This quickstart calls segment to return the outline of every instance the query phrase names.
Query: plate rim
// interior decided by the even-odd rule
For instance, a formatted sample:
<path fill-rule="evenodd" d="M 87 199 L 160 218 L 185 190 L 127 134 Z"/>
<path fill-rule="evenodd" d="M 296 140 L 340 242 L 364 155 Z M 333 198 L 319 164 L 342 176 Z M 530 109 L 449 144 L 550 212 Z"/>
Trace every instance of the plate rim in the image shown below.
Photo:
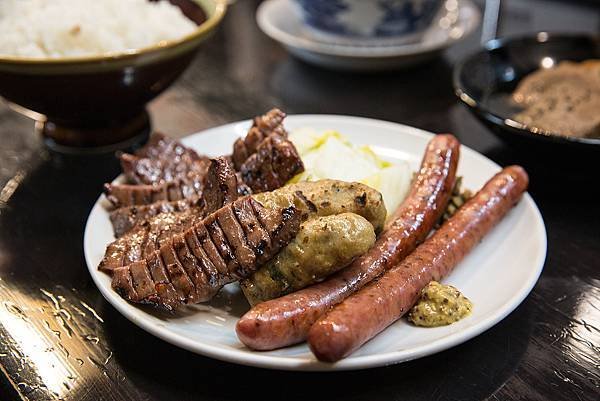
<path fill-rule="evenodd" d="M 267 36 L 285 46 L 322 55 L 349 58 L 361 58 L 365 59 L 380 58 L 392 58 L 416 56 L 441 50 L 461 41 L 471 35 L 481 23 L 481 10 L 470 0 L 459 0 L 459 7 L 473 11 L 472 20 L 464 24 L 466 29 L 460 37 L 456 38 L 449 37 L 445 40 L 424 44 L 420 42 L 401 45 L 371 46 L 356 46 L 341 44 L 318 42 L 302 37 L 296 37 L 281 29 L 271 22 L 268 9 L 290 0 L 266 0 L 259 5 L 256 14 L 256 20 L 259 27 Z M 294 16 L 289 18 L 298 18 Z"/>
<path fill-rule="evenodd" d="M 488 330 L 514 311 L 529 294 L 537 282 L 545 264 L 547 252 L 547 234 L 544 220 L 537 206 L 529 193 L 525 193 L 522 199 L 533 212 L 538 223 L 536 236 L 543 240 L 542 247 L 535 262 L 536 266 L 530 272 L 527 279 L 509 300 L 492 314 L 478 323 L 423 345 L 406 350 L 392 351 L 374 355 L 367 355 L 345 359 L 333 364 L 316 361 L 305 361 L 287 356 L 273 356 L 257 351 L 251 354 L 241 350 L 220 348 L 193 340 L 147 319 L 138 319 L 136 315 L 137 308 L 118 296 L 110 286 L 106 287 L 100 280 L 102 272 L 98 271 L 96 266 L 91 263 L 90 238 L 92 216 L 101 208 L 105 198 L 102 193 L 96 200 L 87 218 L 84 231 L 83 246 L 86 265 L 94 283 L 108 303 L 127 319 L 145 331 L 173 345 L 204 356 L 235 364 L 277 370 L 302 371 L 325 371 L 330 372 L 373 368 L 405 362 L 437 353 L 463 343 Z M 367 124 L 397 130 L 429 140 L 434 134 L 418 128 L 393 122 L 356 116 L 325 114 L 300 114 L 286 116 L 289 120 L 321 120 L 329 122 L 342 119 L 346 122 Z M 252 124 L 250 119 L 221 125 L 196 132 L 180 139 L 185 144 L 193 137 L 228 128 L 232 129 L 241 124 Z M 461 144 L 461 153 L 467 153 L 483 162 L 491 164 L 498 169 L 502 169 L 499 165 L 473 149 Z"/>

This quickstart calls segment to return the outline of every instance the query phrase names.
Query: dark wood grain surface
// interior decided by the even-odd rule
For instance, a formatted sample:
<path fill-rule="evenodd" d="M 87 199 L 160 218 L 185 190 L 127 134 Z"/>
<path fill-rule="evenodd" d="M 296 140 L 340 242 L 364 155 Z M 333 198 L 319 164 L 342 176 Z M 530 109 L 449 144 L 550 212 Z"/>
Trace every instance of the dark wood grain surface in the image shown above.
<path fill-rule="evenodd" d="M 445 53 L 443 58 L 409 70 L 374 75 L 339 73 L 317 69 L 297 61 L 259 31 L 254 21 L 255 1 L 241 0 L 232 6 L 219 32 L 207 42 L 183 78 L 150 106 L 155 127 L 178 136 L 259 114 L 276 105 L 290 113 L 332 113 L 365 116 L 404 123 L 435 132 L 454 132 L 462 142 L 504 165 L 515 161 L 523 164 L 531 171 L 531 193 L 540 208 L 548 231 L 548 255 L 543 274 L 528 299 L 502 322 L 471 341 L 433 356 L 395 366 L 362 371 L 327 374 L 279 372 L 232 365 L 198 356 L 170 345 L 146 333 L 128 321 L 104 300 L 87 273 L 82 249 L 83 229 L 88 214 L 104 183 L 118 174 L 118 164 L 111 155 L 80 157 L 55 155 L 47 151 L 33 132 L 33 122 L 4 106 L 0 106 L 0 315 L 0 399 L 131 400 L 488 400 L 599 400 L 600 388 L 600 217 L 598 171 L 573 171 L 556 159 L 556 169 L 535 165 L 498 141 L 455 99 L 451 85 L 452 64 L 479 46 L 478 33 Z M 539 30 L 600 32 L 600 15 L 598 2 L 504 1 L 500 34 L 528 33 Z"/>

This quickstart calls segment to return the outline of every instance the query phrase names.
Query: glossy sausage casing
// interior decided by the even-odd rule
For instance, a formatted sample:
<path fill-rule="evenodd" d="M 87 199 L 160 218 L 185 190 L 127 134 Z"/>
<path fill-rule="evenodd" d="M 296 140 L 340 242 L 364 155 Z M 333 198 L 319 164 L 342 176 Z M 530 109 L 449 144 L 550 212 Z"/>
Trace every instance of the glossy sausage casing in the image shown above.
<path fill-rule="evenodd" d="M 236 327 L 237 336 L 244 344 L 253 349 L 264 350 L 279 348 L 305 340 L 311 325 L 330 308 L 340 302 L 405 257 L 425 238 L 444 211 L 454 185 L 460 145 L 457 139 L 451 134 L 436 135 L 429 143 L 424 154 L 419 172 L 406 199 L 396 211 L 372 248 L 347 267 L 321 283 L 312 286 L 285 296 L 256 305 L 239 320 Z"/>
<path fill-rule="evenodd" d="M 348 298 L 319 319 L 311 328 L 308 337 L 310 348 L 318 359 L 323 361 L 334 362 L 348 355 L 406 313 L 417 300 L 420 290 L 432 280 L 438 281 L 449 273 L 464 257 L 506 214 L 518 201 L 528 186 L 528 176 L 521 167 L 512 166 L 506 168 L 496 175 L 452 217 L 437 231 L 404 260 L 389 270 L 382 276 Z"/>

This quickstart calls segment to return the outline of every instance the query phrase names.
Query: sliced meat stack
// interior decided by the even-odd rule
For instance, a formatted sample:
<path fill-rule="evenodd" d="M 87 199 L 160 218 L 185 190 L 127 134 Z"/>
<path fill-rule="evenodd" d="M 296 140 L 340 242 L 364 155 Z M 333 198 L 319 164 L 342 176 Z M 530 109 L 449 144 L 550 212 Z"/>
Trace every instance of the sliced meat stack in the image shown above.
<path fill-rule="evenodd" d="M 109 200 L 116 208 L 147 205 L 159 202 L 173 202 L 181 200 L 195 199 L 202 196 L 204 181 L 210 164 L 209 159 L 184 146 L 180 143 L 161 134 L 155 134 L 147 145 L 134 155 L 123 153 L 120 157 L 124 173 L 128 180 L 127 184 L 105 184 L 104 192 Z M 280 187 L 297 174 L 303 172 L 303 164 L 294 146 L 287 138 L 287 134 L 282 124 L 285 114 L 276 108 L 264 115 L 254 118 L 252 126 L 244 139 L 240 138 L 235 142 L 233 152 L 230 158 L 239 178 L 238 193 L 244 195 L 254 192 L 269 191 Z"/>
<path fill-rule="evenodd" d="M 98 268 L 113 276 L 113 285 L 127 300 L 158 305 L 171 309 L 179 305 L 208 300 L 226 283 L 246 277 L 274 255 L 296 235 L 302 214 L 294 207 L 278 207 L 265 209 L 258 201 L 243 196 L 279 188 L 295 175 L 303 171 L 303 165 L 282 124 L 286 114 L 276 108 L 262 116 L 256 117 L 246 137 L 235 142 L 232 155 L 211 159 L 162 134 L 154 134 L 146 145 L 134 154 L 124 153 L 118 156 L 127 182 L 116 184 L 105 184 L 104 192 L 114 209 L 109 213 L 116 239 L 108 248 Z"/>
<path fill-rule="evenodd" d="M 282 125 L 285 115 L 281 110 L 274 108 L 264 115 L 254 118 L 252 126 L 244 139 L 240 138 L 234 144 L 232 158 L 234 166 L 239 173 L 242 180 L 254 193 L 269 191 L 279 188 L 296 175 L 305 170 L 300 157 L 295 147 L 287 138 L 287 133 Z"/>
<path fill-rule="evenodd" d="M 254 192 L 263 192 L 272 190 L 282 186 L 297 174 L 304 171 L 304 167 L 295 147 L 290 141 L 277 135 L 272 135 L 261 142 L 255 153 L 250 156 L 240 167 L 240 171 L 242 179 Z"/>
<path fill-rule="evenodd" d="M 208 173 L 205 177 L 203 195 L 206 207 L 209 213 L 215 211 L 224 205 L 233 202 L 238 196 L 238 184 L 236 174 L 230 161 L 225 157 L 222 156 L 215 159 L 211 159 L 211 164 Z"/>
<path fill-rule="evenodd" d="M 237 195 L 237 179 L 233 167 L 226 157 L 222 157 L 215 159 L 208 159 L 202 162 L 202 170 L 195 171 L 190 169 L 185 176 L 178 177 L 173 181 L 141 185 L 119 184 L 105 184 L 104 191 L 110 202 L 117 207 L 127 207 L 139 205 L 150 205 L 159 202 L 173 202 L 181 200 L 190 200 L 195 202 L 198 198 L 205 197 L 211 193 L 206 190 L 206 185 L 218 175 L 222 178 L 227 174 L 229 182 L 225 184 L 233 189 Z"/>
<path fill-rule="evenodd" d="M 144 147 L 138 150 L 135 155 L 124 153 L 119 156 L 123 172 L 131 184 L 160 184 L 185 179 L 191 173 L 202 175 L 206 172 L 209 162 L 209 157 L 199 155 L 193 150 L 186 147 L 177 141 L 161 133 L 155 133 Z"/>
<path fill-rule="evenodd" d="M 263 140 L 272 135 L 276 135 L 287 139 L 287 134 L 282 124 L 285 117 L 285 113 L 278 109 L 274 108 L 262 116 L 254 117 L 253 124 L 245 138 L 239 138 L 234 142 L 232 158 L 236 170 L 240 170 L 241 166 L 250 156 L 256 152 L 258 147 Z"/>
<path fill-rule="evenodd" d="M 182 232 L 203 218 L 221 207 L 234 201 L 238 197 L 236 176 L 228 159 L 224 157 L 210 160 L 210 165 L 205 180 L 203 194 L 193 204 L 186 207 L 179 205 L 179 209 L 160 213 L 138 222 L 130 229 L 124 232 L 123 228 L 138 220 L 137 206 L 119 209 L 111 216 L 118 216 L 119 226 L 115 225 L 115 231 L 119 233 L 118 238 L 108 246 L 104 258 L 99 265 L 99 269 L 111 273 L 116 267 L 121 267 L 141 259 L 160 247 L 163 242 L 169 239 L 175 234 Z M 156 207 L 160 208 L 168 208 L 174 204 L 163 202 Z M 143 206 L 145 212 L 147 213 L 153 210 L 150 206 Z M 131 214 L 127 215 L 123 209 L 127 209 Z"/>
<path fill-rule="evenodd" d="M 175 201 L 185 199 L 192 199 L 201 196 L 203 175 L 193 173 L 189 176 L 176 181 L 164 183 L 159 185 L 140 185 L 118 184 L 105 184 L 104 188 L 104 192 L 108 200 L 116 207 L 124 207 L 138 205 L 146 205 L 163 201 Z"/>
<path fill-rule="evenodd" d="M 180 212 L 185 212 L 192 208 L 199 210 L 204 210 L 204 199 L 199 197 L 196 201 L 182 200 L 170 202 L 166 201 L 156 202 L 148 205 L 130 206 L 117 209 L 110 212 L 110 219 L 113 226 L 115 237 L 119 238 L 138 224 L 148 220 L 153 217 L 163 213 L 176 214 Z"/>
<path fill-rule="evenodd" d="M 294 207 L 271 209 L 267 209 L 250 197 L 244 197 L 216 211 L 181 234 L 175 235 L 144 259 L 114 270 L 112 287 L 128 301 L 157 305 L 171 310 L 183 304 L 191 304 L 208 300 L 225 284 L 246 277 L 293 239 L 299 230 L 302 214 L 300 210 Z"/>
<path fill-rule="evenodd" d="M 104 257 L 97 268 L 111 275 L 115 268 L 126 266 L 136 261 L 141 260 L 158 249 L 175 234 L 180 233 L 184 231 L 200 221 L 206 216 L 205 209 L 199 208 L 191 208 L 182 212 L 169 212 L 161 213 L 142 222 L 108 245 Z"/>

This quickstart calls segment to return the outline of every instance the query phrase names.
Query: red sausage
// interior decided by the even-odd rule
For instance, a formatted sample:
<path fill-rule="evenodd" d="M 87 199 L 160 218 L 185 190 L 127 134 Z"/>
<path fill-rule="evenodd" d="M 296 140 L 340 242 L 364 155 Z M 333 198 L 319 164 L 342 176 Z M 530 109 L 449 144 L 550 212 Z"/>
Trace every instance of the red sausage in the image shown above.
<path fill-rule="evenodd" d="M 410 309 L 417 300 L 420 290 L 433 280 L 438 281 L 449 273 L 463 258 L 506 214 L 518 201 L 528 186 L 528 175 L 519 165 L 506 168 L 496 175 L 446 223 L 404 260 L 390 269 L 383 275 L 336 306 L 316 322 L 309 331 L 308 340 L 311 350 L 319 360 L 330 362 L 338 361 L 351 353 L 395 321 Z"/>
<path fill-rule="evenodd" d="M 331 307 L 339 303 L 412 252 L 419 242 L 424 240 L 445 209 L 454 184 L 460 144 L 454 136 L 447 134 L 435 136 L 429 143 L 424 155 L 419 173 L 413 184 L 411 191 L 392 217 L 391 222 L 381 234 L 372 248 L 347 267 L 323 282 L 285 296 L 256 305 L 239 320 L 236 327 L 237 336 L 248 347 L 259 350 L 268 350 L 282 347 L 304 341 L 312 324 Z"/>

